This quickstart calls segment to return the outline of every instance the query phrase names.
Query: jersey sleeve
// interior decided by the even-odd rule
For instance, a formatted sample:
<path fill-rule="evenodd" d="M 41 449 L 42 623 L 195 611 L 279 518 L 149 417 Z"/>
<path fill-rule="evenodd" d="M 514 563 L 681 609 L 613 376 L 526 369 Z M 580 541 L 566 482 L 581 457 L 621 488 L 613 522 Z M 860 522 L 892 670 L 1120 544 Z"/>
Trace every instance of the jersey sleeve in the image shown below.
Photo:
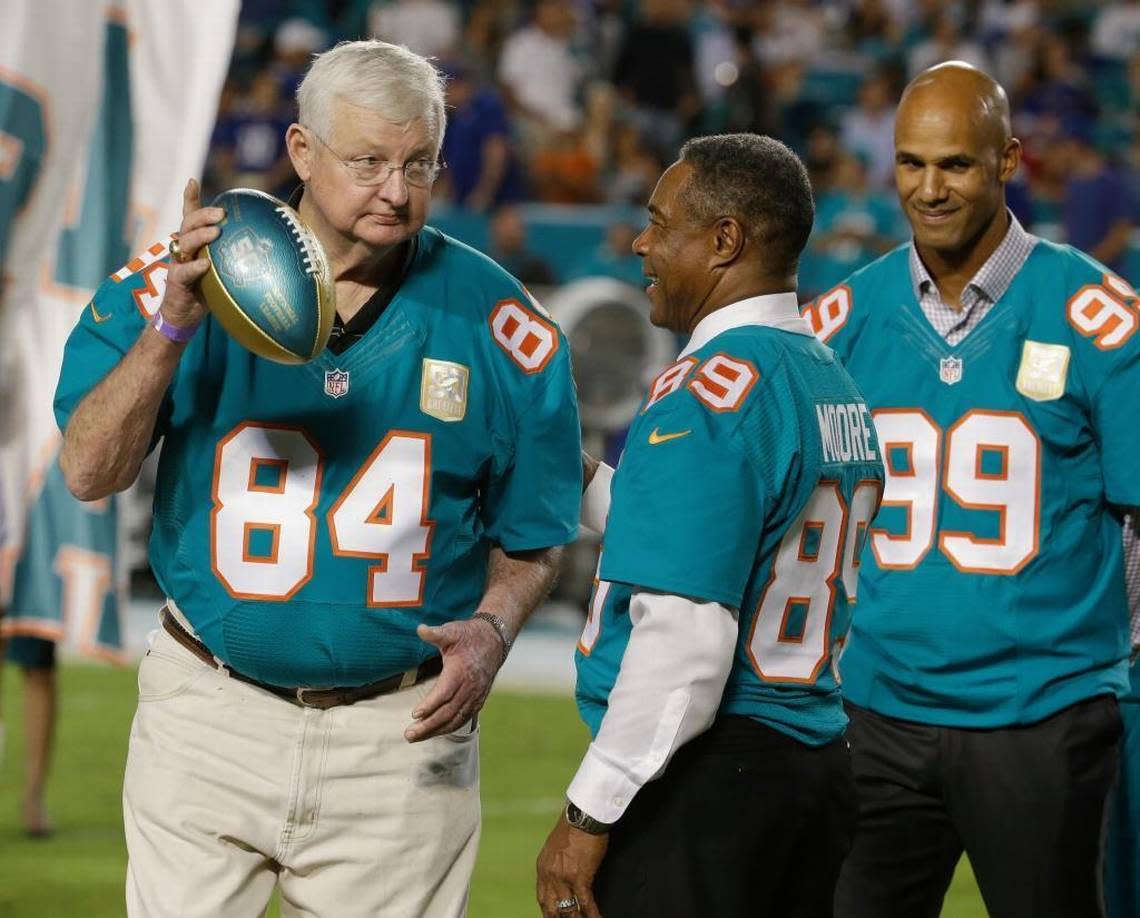
<path fill-rule="evenodd" d="M 854 309 L 855 294 L 850 282 L 841 284 L 822 294 L 803 307 L 802 314 L 819 340 L 833 349 L 841 361 L 845 361 L 850 353 L 850 343 L 851 335 L 848 328 Z"/>
<path fill-rule="evenodd" d="M 70 334 L 66 343 L 60 375 L 55 392 L 54 409 L 60 431 L 64 431 L 76 407 L 121 360 L 137 340 L 147 323 L 132 295 L 132 285 L 127 281 L 108 280 L 98 289 Z M 169 394 L 160 410 L 152 446 L 162 434 L 165 420 L 169 415 Z"/>
<path fill-rule="evenodd" d="M 739 608 L 750 575 L 765 516 L 766 495 L 750 460 L 734 436 L 738 425 L 725 421 L 733 415 L 714 415 L 701 407 L 685 392 L 677 409 L 653 414 L 633 429 L 613 483 L 613 497 L 603 541 L 601 579 Z"/>
<path fill-rule="evenodd" d="M 576 539 L 582 490 L 581 435 L 577 402 L 566 341 L 562 337 L 557 355 L 528 388 L 532 401 L 520 405 L 515 414 L 514 440 L 509 446 L 509 457 L 502 468 L 493 471 L 484 497 L 482 513 L 488 536 L 507 551 L 520 551 L 566 544 Z"/>
<path fill-rule="evenodd" d="M 1089 392 L 1093 422 L 1099 444 L 1105 494 L 1108 501 L 1119 506 L 1140 506 L 1140 477 L 1137 473 L 1137 458 L 1140 454 L 1140 426 L 1134 422 L 1134 410 L 1140 386 L 1140 318 L 1135 315 L 1140 303 L 1129 286 L 1111 274 L 1105 274 L 1100 284 L 1085 285 L 1069 302 L 1070 322 L 1076 313 L 1075 306 L 1088 301 L 1083 315 L 1104 316 L 1103 324 L 1086 328 L 1086 318 L 1080 318 L 1074 356 Z M 1120 324 L 1114 324 L 1115 311 L 1122 304 L 1132 313 Z M 1118 344 L 1114 334 L 1122 337 Z"/>

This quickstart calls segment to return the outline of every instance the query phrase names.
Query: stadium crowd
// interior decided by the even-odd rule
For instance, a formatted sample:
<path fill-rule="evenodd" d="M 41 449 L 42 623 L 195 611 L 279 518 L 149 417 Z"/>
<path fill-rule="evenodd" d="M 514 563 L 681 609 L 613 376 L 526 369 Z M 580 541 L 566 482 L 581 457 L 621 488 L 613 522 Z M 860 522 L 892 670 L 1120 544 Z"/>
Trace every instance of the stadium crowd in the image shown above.
<path fill-rule="evenodd" d="M 1140 213 L 1140 7 L 1134 0 L 1096 4 L 1003 0 L 944 3 L 931 0 L 536 0 L 256 0 L 244 3 L 233 65 L 222 97 L 206 182 L 207 193 L 245 184 L 287 196 L 295 183 L 282 138 L 294 111 L 294 90 L 312 55 L 343 39 L 374 36 L 438 58 L 448 76 L 449 124 L 442 155 L 447 167 L 435 189 L 437 212 L 445 201 L 468 215 L 509 211 L 490 231 L 515 245 L 520 220 L 513 207 L 519 203 L 644 205 L 657 177 L 686 138 L 715 132 L 752 131 L 781 138 L 806 160 L 818 204 L 815 230 L 801 269 L 801 294 L 813 296 L 909 236 L 891 187 L 894 108 L 903 84 L 927 66 L 945 59 L 965 59 L 993 74 L 1011 92 L 1015 134 L 1025 144 L 1025 165 L 1010 189 L 1010 206 L 1027 229 L 1048 239 L 1071 242 L 1127 277 L 1140 277 L 1140 243 L 1133 240 Z M 534 283 L 600 271 L 629 280 L 638 266 L 602 245 L 572 265 L 528 264 Z"/>

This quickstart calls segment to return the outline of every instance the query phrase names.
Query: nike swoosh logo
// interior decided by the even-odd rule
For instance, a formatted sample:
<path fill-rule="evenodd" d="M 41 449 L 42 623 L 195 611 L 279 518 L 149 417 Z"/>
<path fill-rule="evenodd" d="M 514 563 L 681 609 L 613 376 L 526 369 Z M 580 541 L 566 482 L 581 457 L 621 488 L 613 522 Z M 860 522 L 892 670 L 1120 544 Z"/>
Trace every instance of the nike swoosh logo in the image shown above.
<path fill-rule="evenodd" d="M 650 434 L 648 439 L 649 445 L 656 445 L 684 437 L 691 433 L 691 429 L 673 433 L 661 434 L 656 427 Z"/>
<path fill-rule="evenodd" d="M 97 310 L 93 300 L 90 304 L 91 313 L 96 324 L 100 324 L 110 319 L 112 314 L 101 315 Z"/>

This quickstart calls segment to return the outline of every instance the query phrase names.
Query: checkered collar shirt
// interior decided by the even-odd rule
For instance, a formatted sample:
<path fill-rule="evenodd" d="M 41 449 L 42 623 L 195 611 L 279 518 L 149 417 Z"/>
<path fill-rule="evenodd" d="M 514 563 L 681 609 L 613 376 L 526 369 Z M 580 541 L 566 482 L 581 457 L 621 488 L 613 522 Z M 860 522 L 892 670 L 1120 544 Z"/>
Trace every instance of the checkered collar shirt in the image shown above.
<path fill-rule="evenodd" d="M 957 345 L 974 329 L 1005 292 L 1027 259 L 1038 238 L 1026 232 L 1014 215 L 1010 212 L 1010 226 L 1002 242 L 963 290 L 960 298 L 962 309 L 958 312 L 944 302 L 938 289 L 921 259 L 913 240 L 910 247 L 909 258 L 910 273 L 915 295 L 924 314 L 937 332 L 951 345 Z"/>
<path fill-rule="evenodd" d="M 1137 534 L 1137 529 L 1140 524 L 1135 510 L 1125 517 L 1123 539 L 1125 578 L 1129 607 L 1131 614 L 1131 641 L 1134 657 L 1140 650 L 1140 538 Z"/>

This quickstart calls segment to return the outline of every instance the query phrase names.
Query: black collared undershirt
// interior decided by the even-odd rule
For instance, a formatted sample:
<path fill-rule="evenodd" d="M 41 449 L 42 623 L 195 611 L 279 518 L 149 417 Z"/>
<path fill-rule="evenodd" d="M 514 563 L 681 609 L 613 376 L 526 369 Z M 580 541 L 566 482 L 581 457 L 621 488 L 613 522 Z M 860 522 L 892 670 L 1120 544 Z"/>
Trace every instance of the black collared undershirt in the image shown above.
<path fill-rule="evenodd" d="M 380 317 L 393 298 L 407 276 L 418 246 L 418 238 L 415 236 L 401 244 L 404 250 L 400 267 L 392 282 L 382 284 L 346 324 L 338 314 L 334 315 L 334 323 L 327 346 L 328 350 L 337 355 L 341 354 L 367 333 L 372 326 Z M 299 207 L 304 190 L 302 184 L 291 194 L 288 202 L 296 211 Z"/>

